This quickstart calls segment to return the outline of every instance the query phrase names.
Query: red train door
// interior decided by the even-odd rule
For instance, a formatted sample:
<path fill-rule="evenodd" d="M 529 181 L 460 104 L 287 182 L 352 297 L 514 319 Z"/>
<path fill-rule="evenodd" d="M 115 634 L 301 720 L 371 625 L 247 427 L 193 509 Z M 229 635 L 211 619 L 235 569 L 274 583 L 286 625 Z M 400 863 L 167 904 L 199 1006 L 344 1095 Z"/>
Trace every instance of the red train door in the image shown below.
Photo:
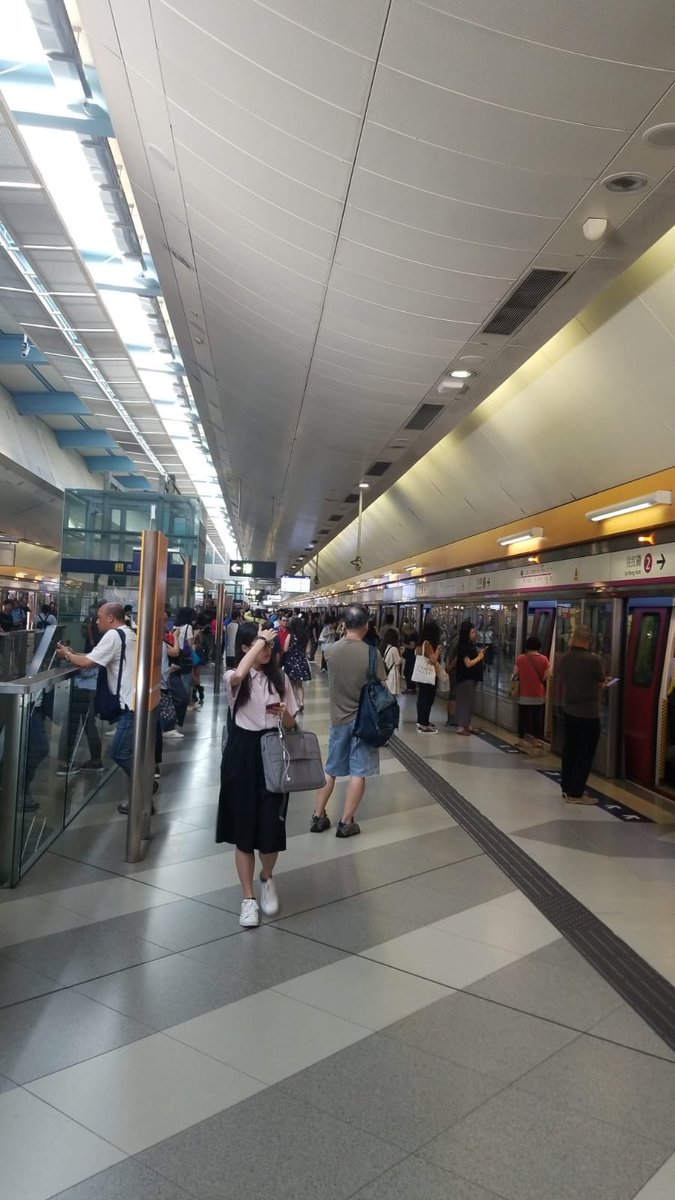
<path fill-rule="evenodd" d="M 654 787 L 656 766 L 656 743 L 658 723 L 658 705 L 671 613 L 670 606 L 643 602 L 629 605 L 628 616 L 629 623 L 624 690 L 623 730 L 626 773 L 627 778 L 648 787 Z"/>

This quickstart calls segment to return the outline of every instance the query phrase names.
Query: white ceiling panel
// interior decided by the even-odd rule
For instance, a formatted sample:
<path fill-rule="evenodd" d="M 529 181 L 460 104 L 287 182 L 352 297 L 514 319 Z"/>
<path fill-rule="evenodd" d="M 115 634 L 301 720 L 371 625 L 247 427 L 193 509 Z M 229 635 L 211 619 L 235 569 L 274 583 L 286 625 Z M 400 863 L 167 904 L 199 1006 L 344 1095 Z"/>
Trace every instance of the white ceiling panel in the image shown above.
<path fill-rule="evenodd" d="M 502 278 L 516 277 L 525 269 L 532 255 L 531 251 L 494 245 L 488 246 L 421 229 L 414 228 L 347 205 L 342 230 L 345 238 L 373 246 L 377 249 L 419 262 L 450 267 L 451 269 Z"/>
<path fill-rule="evenodd" d="M 365 126 L 360 146 L 359 162 L 371 172 L 462 203 L 509 212 L 562 219 L 579 197 L 593 181 L 593 177 L 578 178 L 557 174 L 548 174 L 484 160 L 475 156 L 459 153 L 368 121 Z"/>
<path fill-rule="evenodd" d="M 350 205 L 360 210 L 376 214 L 415 229 L 421 229 L 465 241 L 535 252 L 557 228 L 560 219 L 498 210 L 485 205 L 479 206 L 462 202 L 364 170 L 356 168 L 350 191 Z"/>
<path fill-rule="evenodd" d="M 429 0 L 430 6 L 474 24 L 498 30 L 529 42 L 537 42 L 579 54 L 675 71 L 675 8 L 658 0 L 640 0 L 638 22 L 634 0 L 599 0 L 590 6 L 586 0 L 566 0 L 562 5 L 555 0 Z"/>
<path fill-rule="evenodd" d="M 516 276 L 492 277 L 477 275 L 403 258 L 350 239 L 343 234 L 340 239 L 334 262 L 334 271 L 339 267 L 345 267 L 352 273 L 361 276 L 365 279 L 410 289 L 419 293 L 461 299 L 491 306 L 502 296 Z"/>
<path fill-rule="evenodd" d="M 221 42 L 207 36 L 189 20 L 187 4 L 185 15 L 160 3 L 154 5 L 156 31 L 163 61 L 169 63 L 200 63 L 202 78 L 214 92 L 226 97 L 240 107 L 312 146 L 323 148 L 328 152 L 347 159 L 352 157 L 359 130 L 358 115 L 315 96 L 309 96 L 305 90 L 282 78 L 277 71 L 271 71 L 236 53 Z"/>
<path fill-rule="evenodd" d="M 406 431 L 396 462 L 369 494 L 372 500 L 458 422 L 619 269 L 646 223 L 654 240 L 668 219 L 658 190 L 675 157 L 637 141 L 635 159 L 650 181 L 646 194 L 606 204 L 614 231 L 604 244 L 589 244 L 580 232 L 584 216 L 606 196 L 600 185 L 611 164 L 629 171 L 632 149 L 651 111 L 667 114 L 664 98 L 675 77 L 664 42 L 673 21 L 671 0 L 649 0 L 647 13 L 624 0 L 598 0 L 600 7 L 546 0 L 390 0 L 144 0 L 135 26 L 131 0 L 109 0 L 121 14 L 114 36 L 97 21 L 96 34 L 111 47 L 103 71 L 113 79 L 111 105 L 120 143 L 142 185 L 138 204 L 189 372 L 201 371 L 209 399 L 200 399 L 223 486 L 234 497 L 243 478 L 244 553 L 286 561 L 335 511 L 354 514 L 341 503 L 374 459 L 384 457 L 422 401 L 443 406 L 439 424 L 417 435 Z M 480 433 L 481 468 L 447 486 L 457 537 L 466 523 L 534 503 L 541 480 L 518 483 L 523 471 L 514 445 Z M 534 265 L 569 272 L 572 280 L 511 338 L 484 334 L 486 320 Z M 444 372 L 468 356 L 477 375 L 464 395 L 439 397 L 434 386 Z M 585 448 L 579 455 L 579 480 L 584 483 L 592 466 Z M 183 267 L 165 252 L 166 239 L 195 269 Z M 546 495 L 560 486 L 566 467 L 557 464 Z M 448 464 L 434 460 L 432 491 Z M 113 63 L 118 34 L 125 61 Z M 661 404 L 651 400 L 649 411 L 662 420 Z M 152 171 L 144 170 L 143 137 Z M 550 418 L 562 416 L 557 397 Z"/>
<path fill-rule="evenodd" d="M 193 74 L 174 63 L 167 63 L 165 78 L 173 124 L 176 120 L 174 113 L 188 114 L 193 122 L 201 125 L 227 144 L 237 148 L 248 157 L 260 160 L 284 175 L 329 196 L 343 197 L 349 178 L 349 161 L 287 134 L 283 130 L 251 114 L 202 83 L 197 60 Z"/>
<path fill-rule="evenodd" d="M 299 311 L 305 311 L 311 304 L 322 305 L 325 288 L 324 282 L 309 278 L 273 261 L 265 255 L 231 239 L 226 246 L 217 247 L 205 238 L 194 233 L 193 237 L 195 250 L 202 261 L 207 261 L 217 277 L 233 279 L 238 285 L 246 286 L 261 293 L 292 297 L 294 307 Z"/>
<path fill-rule="evenodd" d="M 328 194 L 295 178 L 289 173 L 242 151 L 171 104 L 171 120 L 177 145 L 189 147 L 193 154 L 236 183 L 258 196 L 270 198 L 282 208 L 324 229 L 336 228 L 339 221 L 341 206 L 339 201 Z"/>
<path fill-rule="evenodd" d="M 178 10 L 202 34 L 273 74 L 289 81 L 306 93 L 308 99 L 318 97 L 348 111 L 358 113 L 364 105 L 372 72 L 371 61 L 279 16 L 255 0 L 190 0 L 189 5 L 181 1 L 170 3 L 166 0 L 155 0 L 155 7 Z M 182 58 L 184 48 L 181 40 L 173 49 L 179 51 Z"/>
<path fill-rule="evenodd" d="M 179 144 L 179 157 L 186 172 L 187 185 L 185 189 L 186 202 L 193 211 L 199 213 L 219 227 L 236 217 L 246 223 L 250 231 L 251 240 L 255 244 L 257 231 L 261 230 L 322 259 L 330 259 L 335 245 L 335 230 L 326 229 L 267 199 L 254 193 L 220 173 L 214 166 L 199 159 Z"/>
<path fill-rule="evenodd" d="M 330 270 L 330 264 L 318 256 L 308 252 L 232 213 L 228 214 L 227 227 L 222 227 L 188 205 L 190 224 L 197 237 L 202 237 L 208 243 L 221 242 L 224 252 L 230 254 L 237 243 L 246 251 L 270 259 L 271 263 L 316 283 L 326 283 Z"/>
<path fill-rule="evenodd" d="M 374 58 L 378 50 L 388 6 L 388 0 L 370 0 L 364 4 L 363 0 L 341 0 L 338 6 L 334 0 L 288 0 L 262 0 L 265 7 L 273 10 L 281 16 L 311 30 L 316 34 L 365 57 Z"/>
<path fill-rule="evenodd" d="M 458 152 L 485 160 L 552 174 L 595 176 L 622 146 L 627 136 L 623 129 L 595 127 L 590 119 L 581 125 L 482 102 L 468 95 L 432 86 L 420 79 L 388 69 L 386 65 L 379 65 L 377 73 L 377 85 L 369 102 L 368 116 L 370 121 Z M 475 73 L 483 74 L 481 58 L 472 60 Z"/>
<path fill-rule="evenodd" d="M 530 41 L 526 42 L 447 15 L 414 0 L 399 0 L 393 5 L 384 40 L 381 59 L 386 65 L 437 85 L 490 104 L 569 122 L 590 123 L 607 128 L 630 130 L 660 97 L 673 80 L 664 72 L 582 54 L 572 54 Z"/>

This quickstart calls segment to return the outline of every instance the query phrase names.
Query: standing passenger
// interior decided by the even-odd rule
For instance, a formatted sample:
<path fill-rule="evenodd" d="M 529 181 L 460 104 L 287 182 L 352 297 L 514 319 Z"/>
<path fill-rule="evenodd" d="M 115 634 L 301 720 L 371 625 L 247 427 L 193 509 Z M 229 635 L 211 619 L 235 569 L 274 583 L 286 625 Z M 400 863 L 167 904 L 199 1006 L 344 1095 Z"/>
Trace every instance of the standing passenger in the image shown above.
<path fill-rule="evenodd" d="M 236 647 L 237 666 L 225 674 L 231 720 L 221 766 L 221 782 L 215 841 L 235 844 L 235 864 L 242 890 L 239 924 L 252 929 L 260 924 L 259 907 L 254 888 L 255 850 L 259 853 L 261 868 L 260 907 L 265 915 L 274 916 L 279 910 L 279 902 L 272 876 L 279 852 L 286 850 L 286 813 L 289 795 L 267 791 L 260 743 L 264 731 L 277 728 L 279 717 L 286 728 L 294 728 L 297 709 L 292 687 L 277 664 L 273 651 L 275 630 L 259 631 L 257 622 L 243 622 L 238 629 Z"/>
<path fill-rule="evenodd" d="M 343 812 L 336 829 L 336 838 L 347 838 L 360 833 L 360 825 L 353 819 L 365 792 L 366 778 L 379 774 L 379 750 L 354 737 L 353 731 L 359 705 L 361 691 L 369 676 L 369 648 L 364 642 L 369 620 L 368 610 L 359 604 L 348 606 L 345 617 L 345 637 L 325 650 L 329 668 L 330 734 L 325 772 L 326 784 L 318 793 L 310 828 L 310 832 L 319 833 L 330 828 L 330 821 L 325 811 L 338 777 L 349 776 Z M 384 682 L 386 675 L 383 660 L 377 653 L 377 677 Z"/>
<path fill-rule="evenodd" d="M 392 695 L 397 696 L 401 693 L 401 673 L 402 659 L 399 648 L 399 634 L 394 626 L 388 626 L 382 636 L 379 648 L 382 655 L 387 674 L 386 681 L 387 686 Z"/>
<path fill-rule="evenodd" d="M 436 727 L 430 720 L 431 713 L 436 693 L 436 680 L 432 683 L 417 683 L 417 731 L 425 733 L 437 733 Z M 427 659 L 436 670 L 440 659 L 440 628 L 436 622 L 428 621 L 423 626 L 421 636 L 421 646 L 418 653 Z"/>
<path fill-rule="evenodd" d="M 600 734 L 601 725 L 599 715 L 600 691 L 605 679 L 602 661 L 599 655 L 591 653 L 592 633 L 588 627 L 578 626 L 570 638 L 569 649 L 560 662 L 559 675 L 562 691 L 564 718 L 564 740 L 562 756 L 561 785 L 563 796 L 569 803 L 591 805 L 597 803 L 585 790 Z"/>
<path fill-rule="evenodd" d="M 291 641 L 283 663 L 283 669 L 291 682 L 300 714 L 304 711 L 304 683 L 311 679 L 311 673 L 307 657 L 308 632 L 304 620 L 300 617 L 293 617 L 290 622 Z"/>
<path fill-rule="evenodd" d="M 518 738 L 517 745 L 524 746 L 527 738 L 540 748 L 543 744 L 546 695 L 546 682 L 550 674 L 550 666 L 548 658 L 541 653 L 541 640 L 535 636 L 531 636 L 526 639 L 524 653 L 518 656 L 515 664 L 516 672 L 519 682 L 518 709 Z"/>
<path fill-rule="evenodd" d="M 456 698 L 456 717 L 459 735 L 468 736 L 476 731 L 471 724 L 477 684 L 482 681 L 485 651 L 476 649 L 476 627 L 469 619 L 461 623 L 458 638 L 456 684 L 455 694 Z"/>

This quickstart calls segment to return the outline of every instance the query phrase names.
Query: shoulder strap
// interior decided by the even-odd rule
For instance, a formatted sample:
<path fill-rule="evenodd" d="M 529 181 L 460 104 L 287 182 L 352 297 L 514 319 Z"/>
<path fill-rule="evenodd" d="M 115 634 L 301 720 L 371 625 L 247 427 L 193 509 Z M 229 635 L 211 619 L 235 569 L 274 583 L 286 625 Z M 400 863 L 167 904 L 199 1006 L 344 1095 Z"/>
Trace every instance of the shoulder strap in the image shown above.
<path fill-rule="evenodd" d="M 369 664 L 368 662 L 369 677 L 375 680 L 378 678 L 377 671 L 377 648 L 369 644 L 368 648 L 369 654 Z"/>
<path fill-rule="evenodd" d="M 123 668 L 125 660 L 126 644 L 126 636 L 120 627 L 116 629 L 120 637 L 122 645 L 121 648 L 119 669 L 116 687 L 115 698 L 119 703 Z"/>

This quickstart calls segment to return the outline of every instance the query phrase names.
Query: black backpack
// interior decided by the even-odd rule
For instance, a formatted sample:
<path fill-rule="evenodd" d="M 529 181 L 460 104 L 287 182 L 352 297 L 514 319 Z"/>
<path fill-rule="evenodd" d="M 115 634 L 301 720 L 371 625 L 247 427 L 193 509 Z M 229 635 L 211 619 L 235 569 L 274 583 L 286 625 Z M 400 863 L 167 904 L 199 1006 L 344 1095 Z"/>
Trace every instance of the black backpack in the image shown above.
<path fill-rule="evenodd" d="M 368 678 L 361 691 L 353 734 L 368 745 L 379 747 L 386 745 L 398 728 L 400 713 L 398 702 L 383 682 L 377 677 L 377 649 L 369 645 L 369 673 Z"/>
<path fill-rule="evenodd" d="M 110 723 L 116 722 L 120 717 L 123 710 L 120 700 L 121 683 L 126 651 L 126 633 L 120 628 L 116 628 L 122 643 L 116 689 L 114 695 L 109 689 L 106 666 L 99 666 L 95 697 L 94 710 L 97 717 Z"/>

